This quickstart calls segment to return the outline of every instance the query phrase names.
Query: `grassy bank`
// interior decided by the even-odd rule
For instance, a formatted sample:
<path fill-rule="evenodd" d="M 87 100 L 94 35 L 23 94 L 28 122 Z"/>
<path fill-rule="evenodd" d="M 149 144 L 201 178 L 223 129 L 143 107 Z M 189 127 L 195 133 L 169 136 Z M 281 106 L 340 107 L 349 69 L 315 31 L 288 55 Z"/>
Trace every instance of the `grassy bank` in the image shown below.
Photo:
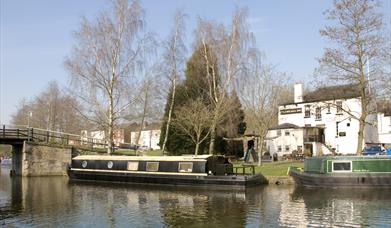
<path fill-rule="evenodd" d="M 257 173 L 261 173 L 265 176 L 287 176 L 287 171 L 289 166 L 294 165 L 292 166 L 303 167 L 303 162 L 301 161 L 281 161 L 277 162 L 263 162 L 261 166 L 255 166 L 255 172 Z M 243 164 L 241 163 L 236 163 L 235 166 L 240 166 Z"/>

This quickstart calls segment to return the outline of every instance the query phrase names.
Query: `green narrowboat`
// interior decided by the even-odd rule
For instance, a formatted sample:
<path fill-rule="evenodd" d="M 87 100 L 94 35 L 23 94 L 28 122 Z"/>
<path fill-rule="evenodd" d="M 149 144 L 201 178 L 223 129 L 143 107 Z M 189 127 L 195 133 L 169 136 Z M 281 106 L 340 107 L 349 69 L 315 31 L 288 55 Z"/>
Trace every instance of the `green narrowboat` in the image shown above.
<path fill-rule="evenodd" d="M 304 170 L 297 167 L 290 167 L 288 171 L 289 175 L 293 178 L 297 185 L 309 187 L 391 187 L 391 156 L 336 156 L 334 157 L 329 156 L 325 157 L 313 157 L 307 158 L 304 162 Z"/>

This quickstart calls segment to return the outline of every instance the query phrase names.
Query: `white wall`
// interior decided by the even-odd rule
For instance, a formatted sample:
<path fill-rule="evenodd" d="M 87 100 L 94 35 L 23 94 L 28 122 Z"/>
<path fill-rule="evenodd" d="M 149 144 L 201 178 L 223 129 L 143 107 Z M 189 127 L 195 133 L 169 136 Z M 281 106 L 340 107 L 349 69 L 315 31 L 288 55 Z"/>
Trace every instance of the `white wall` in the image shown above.
<path fill-rule="evenodd" d="M 160 147 L 158 144 L 160 139 L 160 135 L 161 131 L 159 130 L 143 130 L 142 132 L 141 130 L 141 135 L 138 143 L 136 143 L 137 137 L 138 132 L 131 132 L 131 143 L 133 144 L 137 144 L 141 146 L 147 147 L 153 149 L 160 149 Z"/>
<path fill-rule="evenodd" d="M 298 148 L 296 147 L 304 145 L 303 144 L 303 129 L 280 129 L 281 133 L 281 136 L 277 137 L 277 134 L 279 130 L 272 130 L 268 131 L 267 136 L 268 140 L 266 140 L 266 147 L 267 149 L 270 153 L 272 156 L 275 152 L 280 157 L 287 154 L 291 154 L 293 150 L 297 150 Z M 289 136 L 285 136 L 285 132 L 289 131 Z M 277 151 L 279 146 L 281 146 L 281 151 Z M 287 151 L 285 147 L 289 145 L 289 150 Z"/>
<path fill-rule="evenodd" d="M 337 113 L 337 105 L 336 101 L 321 101 L 323 102 L 303 103 L 292 104 L 281 106 L 279 108 L 279 117 L 278 115 L 279 124 L 288 123 L 294 124 L 300 127 L 317 127 L 324 128 L 325 138 L 325 144 L 332 148 L 335 148 L 337 153 L 348 154 L 353 154 L 356 152 L 358 131 L 359 129 L 359 121 L 344 112 Z M 361 105 L 359 99 L 353 98 L 354 99 L 341 100 L 343 109 L 347 110 L 357 118 L 360 116 L 361 110 Z M 301 113 L 281 114 L 281 110 L 292 110 L 295 109 L 301 109 Z M 310 116 L 305 118 L 305 106 L 310 104 Z M 316 119 L 316 108 L 320 107 L 321 119 Z M 337 124 L 338 126 L 338 133 L 345 132 L 346 136 L 337 135 Z M 297 143 L 295 140 L 291 140 L 291 144 Z M 328 108 L 329 104 L 331 108 Z"/>
<path fill-rule="evenodd" d="M 384 113 L 378 113 L 377 118 L 377 125 L 378 129 L 379 141 L 380 143 L 384 143 L 391 144 L 391 116 L 384 116 Z"/>

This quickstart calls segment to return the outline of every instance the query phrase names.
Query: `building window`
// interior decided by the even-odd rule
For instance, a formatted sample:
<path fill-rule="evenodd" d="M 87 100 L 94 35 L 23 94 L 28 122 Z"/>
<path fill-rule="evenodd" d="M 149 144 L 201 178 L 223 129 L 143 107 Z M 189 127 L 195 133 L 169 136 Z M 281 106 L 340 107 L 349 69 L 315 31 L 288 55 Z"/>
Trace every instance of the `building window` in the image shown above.
<path fill-rule="evenodd" d="M 347 127 L 350 127 L 350 123 L 347 123 Z"/>
<path fill-rule="evenodd" d="M 336 103 L 337 109 L 336 113 L 338 114 L 342 114 L 342 101 L 337 101 Z"/>
<path fill-rule="evenodd" d="M 311 114 L 310 113 L 311 106 L 309 105 L 305 105 L 305 116 L 303 117 L 308 118 L 309 118 Z"/>
<path fill-rule="evenodd" d="M 339 136 L 341 137 L 345 137 L 346 136 L 346 132 L 339 132 Z"/>
<path fill-rule="evenodd" d="M 280 152 L 282 151 L 282 146 L 278 146 L 277 151 Z"/>
<path fill-rule="evenodd" d="M 290 135 L 290 131 L 286 130 L 285 132 L 285 136 L 289 136 Z"/>
<path fill-rule="evenodd" d="M 146 167 L 146 171 L 154 172 L 158 171 L 158 169 L 159 163 L 157 162 L 147 162 Z"/>
<path fill-rule="evenodd" d="M 277 130 L 277 136 L 281 136 L 281 130 Z"/>
<path fill-rule="evenodd" d="M 132 171 L 137 171 L 138 169 L 138 162 L 128 162 L 127 166 L 127 170 Z"/>
<path fill-rule="evenodd" d="M 191 173 L 192 172 L 193 164 L 192 162 L 179 162 L 179 164 L 178 171 L 181 172 L 187 172 Z"/>
<path fill-rule="evenodd" d="M 317 107 L 316 109 L 316 113 L 315 117 L 316 115 L 316 120 L 321 120 L 322 118 L 321 111 L 321 107 Z"/>
<path fill-rule="evenodd" d="M 285 151 L 288 152 L 290 151 L 290 146 L 288 145 L 285 146 Z"/>
<path fill-rule="evenodd" d="M 327 106 L 327 114 L 331 114 L 331 107 L 329 103 Z"/>

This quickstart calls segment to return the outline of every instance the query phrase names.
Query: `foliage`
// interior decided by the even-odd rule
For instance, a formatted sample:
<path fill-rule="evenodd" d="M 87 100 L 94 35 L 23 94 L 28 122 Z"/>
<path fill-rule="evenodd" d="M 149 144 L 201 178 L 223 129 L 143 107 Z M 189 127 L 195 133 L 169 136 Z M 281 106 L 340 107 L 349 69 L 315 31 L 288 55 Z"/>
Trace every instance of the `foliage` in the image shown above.
<path fill-rule="evenodd" d="M 36 128 L 47 129 L 52 131 L 67 132 L 67 133 L 80 134 L 80 131 L 87 125 L 82 120 L 81 116 L 73 109 L 77 108 L 81 108 L 79 103 L 75 99 L 61 91 L 56 81 L 52 81 L 48 85 L 38 96 L 30 100 L 23 100 L 17 108 L 16 112 L 12 117 L 12 123 L 16 125 L 29 125 Z"/>
<path fill-rule="evenodd" d="M 347 83 L 358 85 L 360 93 L 361 113 L 359 114 L 344 110 L 350 117 L 359 121 L 359 128 L 358 132 L 356 153 L 361 154 L 364 137 L 364 130 L 367 115 L 372 111 L 372 107 L 374 91 L 370 87 L 374 85 L 382 74 L 384 56 L 389 54 L 389 49 L 385 48 L 384 38 L 382 34 L 383 26 L 383 19 L 378 6 L 375 1 L 365 0 L 339 0 L 334 2 L 333 8 L 325 12 L 328 19 L 336 23 L 321 30 L 320 34 L 333 42 L 333 46 L 325 48 L 323 57 L 319 59 L 320 65 L 319 71 L 326 75 L 326 82 L 330 81 L 336 84 Z M 366 68 L 370 63 L 370 70 L 367 75 Z"/>
<path fill-rule="evenodd" d="M 0 143 L 0 157 L 4 157 L 8 158 L 12 156 L 12 146 L 8 145 L 1 145 Z"/>
<path fill-rule="evenodd" d="M 132 82 L 135 78 L 135 74 L 140 72 L 145 62 L 145 58 L 152 50 L 154 46 L 154 38 L 143 30 L 145 25 L 144 11 L 139 1 L 135 0 L 129 3 L 128 0 L 117 0 L 112 2 L 112 10 L 101 13 L 95 20 L 91 21 L 84 19 L 81 24 L 80 28 L 75 34 L 77 43 L 73 50 L 71 55 L 65 60 L 65 66 L 72 77 L 72 82 L 71 86 L 73 93 L 86 108 L 82 113 L 84 117 L 93 122 L 101 128 L 107 130 L 108 152 L 110 154 L 112 146 L 114 128 L 125 115 L 125 110 L 132 102 L 129 98 L 129 88 L 132 88 Z"/>

